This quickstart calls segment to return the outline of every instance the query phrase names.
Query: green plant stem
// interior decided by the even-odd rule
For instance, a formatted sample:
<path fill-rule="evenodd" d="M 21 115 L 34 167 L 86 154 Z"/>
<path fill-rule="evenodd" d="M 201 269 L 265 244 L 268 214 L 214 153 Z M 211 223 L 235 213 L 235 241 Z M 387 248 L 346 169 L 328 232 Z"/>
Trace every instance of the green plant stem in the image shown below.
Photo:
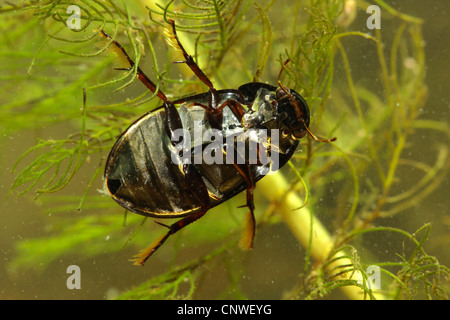
<path fill-rule="evenodd" d="M 282 174 L 278 173 L 273 175 L 269 175 L 263 179 L 258 183 L 258 187 L 264 194 L 266 198 L 277 203 L 278 212 L 295 237 L 296 237 L 302 246 L 310 249 L 310 255 L 317 261 L 321 262 L 327 260 L 329 255 L 334 250 L 334 243 L 333 239 L 320 220 L 316 218 L 312 212 L 306 207 L 294 211 L 293 208 L 300 208 L 303 204 L 303 200 L 296 192 L 290 191 L 289 184 Z M 351 259 L 344 257 L 344 252 L 340 251 L 333 256 L 333 261 L 327 265 L 327 270 L 331 271 L 333 270 L 346 269 L 346 266 L 354 264 Z M 359 286 L 344 286 L 340 287 L 350 299 L 358 300 L 364 298 L 364 292 Z M 363 277 L 361 273 L 357 271 L 352 273 L 350 271 L 339 275 L 337 280 L 354 280 L 364 282 Z M 373 293 L 377 299 L 386 299 L 383 295 L 379 293 Z"/>

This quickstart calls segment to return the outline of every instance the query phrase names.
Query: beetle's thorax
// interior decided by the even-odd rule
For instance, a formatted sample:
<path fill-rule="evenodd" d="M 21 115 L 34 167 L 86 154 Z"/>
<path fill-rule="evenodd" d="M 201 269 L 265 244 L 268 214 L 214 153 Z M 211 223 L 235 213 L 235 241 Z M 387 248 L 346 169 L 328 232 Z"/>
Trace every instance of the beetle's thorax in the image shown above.
<path fill-rule="evenodd" d="M 267 128 L 267 124 L 271 121 L 275 120 L 276 116 L 276 108 L 274 102 L 276 101 L 275 92 L 269 90 L 265 88 L 258 89 L 258 91 L 252 103 L 248 112 L 243 116 L 242 123 L 243 127 L 248 129 L 253 128 L 260 129 Z"/>

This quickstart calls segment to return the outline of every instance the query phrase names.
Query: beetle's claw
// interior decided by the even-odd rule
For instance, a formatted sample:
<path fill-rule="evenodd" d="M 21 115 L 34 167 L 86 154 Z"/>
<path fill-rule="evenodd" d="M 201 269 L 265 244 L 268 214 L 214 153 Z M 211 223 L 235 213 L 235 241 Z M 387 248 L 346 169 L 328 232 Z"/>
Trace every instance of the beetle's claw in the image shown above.
<path fill-rule="evenodd" d="M 169 235 L 167 234 L 166 234 L 156 241 L 153 244 L 146 248 L 142 250 L 137 254 L 131 260 L 129 260 L 133 262 L 133 264 L 138 266 L 143 265 L 148 258 L 162 245 Z"/>

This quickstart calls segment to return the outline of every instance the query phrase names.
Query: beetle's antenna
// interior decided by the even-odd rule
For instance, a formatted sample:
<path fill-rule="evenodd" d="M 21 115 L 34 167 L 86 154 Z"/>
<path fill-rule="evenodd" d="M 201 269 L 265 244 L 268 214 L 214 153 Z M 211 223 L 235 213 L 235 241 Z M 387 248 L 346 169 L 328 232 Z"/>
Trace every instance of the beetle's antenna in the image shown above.
<path fill-rule="evenodd" d="M 283 64 L 279 74 L 277 82 L 281 89 L 291 98 L 293 97 L 282 84 L 281 81 L 281 76 L 284 70 L 286 65 L 290 62 L 290 58 L 288 58 Z"/>
<path fill-rule="evenodd" d="M 280 71 L 278 78 L 278 82 L 280 82 L 281 76 L 284 70 L 286 65 L 290 62 L 290 58 L 288 58 L 284 63 Z"/>
<path fill-rule="evenodd" d="M 338 137 L 334 137 L 331 139 L 320 139 L 310 131 L 304 120 L 302 118 L 302 121 L 304 125 L 304 127 L 308 133 L 315 141 L 320 142 L 328 142 L 326 143 L 332 142 L 338 139 L 336 138 Z"/>
<path fill-rule="evenodd" d="M 283 64 L 279 74 L 277 82 L 280 87 L 289 97 L 293 97 L 282 84 L 281 81 L 281 76 L 286 66 L 290 61 L 290 58 L 288 58 Z M 304 127 L 309 134 L 315 141 L 322 142 L 332 142 L 338 139 L 336 138 L 338 137 L 334 137 L 331 139 L 320 139 L 310 131 L 304 120 L 305 119 L 301 119 L 304 125 Z"/>

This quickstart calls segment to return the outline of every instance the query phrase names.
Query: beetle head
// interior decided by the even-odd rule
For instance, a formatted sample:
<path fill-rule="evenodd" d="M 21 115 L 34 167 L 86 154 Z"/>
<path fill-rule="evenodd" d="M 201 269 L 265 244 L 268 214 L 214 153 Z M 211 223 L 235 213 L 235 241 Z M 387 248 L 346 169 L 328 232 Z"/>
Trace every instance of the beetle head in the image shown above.
<path fill-rule="evenodd" d="M 310 120 L 310 115 L 309 108 L 305 100 L 295 91 L 291 89 L 287 89 L 281 86 L 276 89 L 276 119 L 278 123 L 278 127 L 281 129 L 282 136 L 291 136 L 293 140 L 298 140 L 302 138 L 307 134 Z"/>

